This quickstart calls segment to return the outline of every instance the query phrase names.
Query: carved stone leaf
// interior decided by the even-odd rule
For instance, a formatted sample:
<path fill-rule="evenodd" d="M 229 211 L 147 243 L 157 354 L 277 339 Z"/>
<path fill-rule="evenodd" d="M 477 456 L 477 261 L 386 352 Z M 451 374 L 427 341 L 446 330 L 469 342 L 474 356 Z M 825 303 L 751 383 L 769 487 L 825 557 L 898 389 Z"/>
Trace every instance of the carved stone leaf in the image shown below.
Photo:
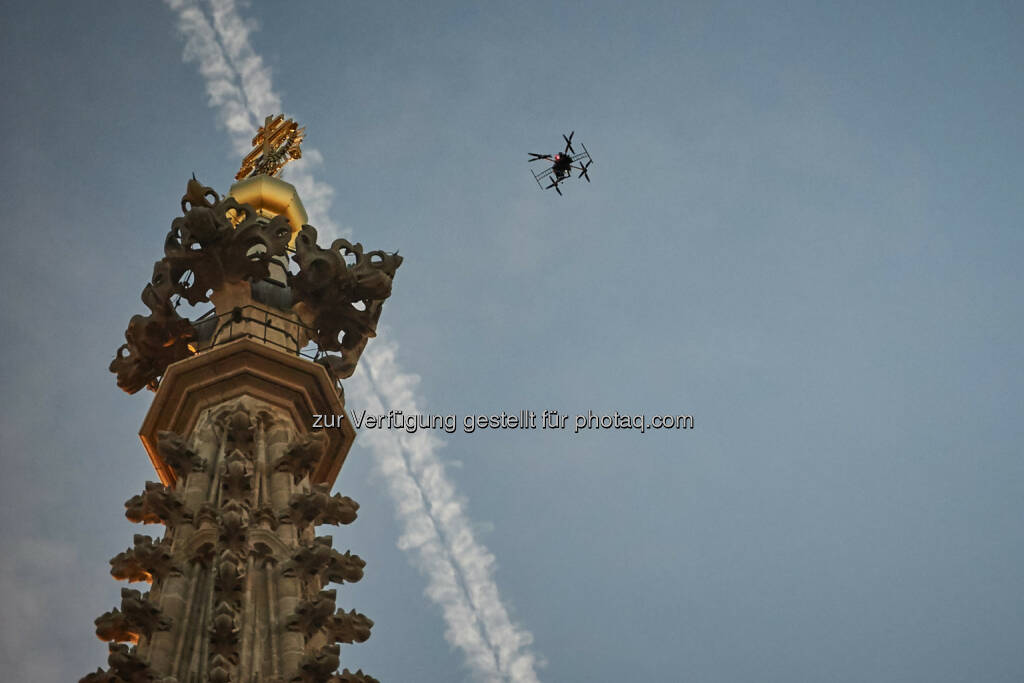
<path fill-rule="evenodd" d="M 110 652 L 108 658 L 109 672 L 113 676 L 112 681 L 124 681 L 128 683 L 148 683 L 156 677 L 150 667 L 149 662 L 139 656 L 134 647 L 112 643 L 109 647 Z"/>
<path fill-rule="evenodd" d="M 327 583 L 357 582 L 362 578 L 365 561 L 347 550 L 343 555 L 332 549 L 332 537 L 318 537 L 310 544 L 302 545 L 282 567 L 282 575 L 290 577 L 300 576 L 307 578 L 318 575 Z"/>
<path fill-rule="evenodd" d="M 231 452 L 225 459 L 221 473 L 221 487 L 227 499 L 245 499 L 250 495 L 252 488 L 253 464 L 237 449 Z"/>
<path fill-rule="evenodd" d="M 124 588 L 120 592 L 122 597 L 121 609 L 128 625 L 136 632 L 147 637 L 151 636 L 154 631 L 164 631 L 169 629 L 171 625 L 171 620 L 164 616 L 160 608 L 148 600 L 148 595 L 143 595 L 140 591 Z"/>
<path fill-rule="evenodd" d="M 137 643 L 141 634 L 130 625 L 126 616 L 119 609 L 115 608 L 103 614 L 94 621 L 97 636 L 100 640 L 108 641 Z"/>
<path fill-rule="evenodd" d="M 241 604 L 242 595 L 244 590 L 245 574 L 242 562 L 238 554 L 229 549 L 222 551 L 218 559 L 216 577 L 214 586 L 220 598 L 237 606 Z"/>
<path fill-rule="evenodd" d="M 251 458 L 255 434 L 255 427 L 248 413 L 244 410 L 239 409 L 226 414 L 221 418 L 226 437 L 228 449 L 236 449 Z"/>
<path fill-rule="evenodd" d="M 134 546 L 119 554 L 110 560 L 111 568 L 111 573 L 114 578 L 131 582 L 161 580 L 171 572 L 180 571 L 178 567 L 172 563 L 169 538 L 155 543 L 152 537 L 136 534 L 134 538 Z"/>
<path fill-rule="evenodd" d="M 331 558 L 323 573 L 322 577 L 325 583 L 341 583 L 345 582 L 354 583 L 359 581 L 363 576 L 365 562 L 359 556 L 347 551 L 342 555 L 332 550 Z"/>
<path fill-rule="evenodd" d="M 313 432 L 306 434 L 300 435 L 288 448 L 284 455 L 279 458 L 274 464 L 274 470 L 278 472 L 287 472 L 292 474 L 294 483 L 298 483 L 312 472 L 322 457 L 326 442 L 326 436 L 321 432 Z"/>
<path fill-rule="evenodd" d="M 329 644 L 312 653 L 305 655 L 300 662 L 298 674 L 293 678 L 291 683 L 319 683 L 329 680 L 340 663 L 340 647 L 335 644 Z"/>
<path fill-rule="evenodd" d="M 281 568 L 282 575 L 289 577 L 301 576 L 306 577 L 316 576 L 329 565 L 332 553 L 337 553 L 332 548 L 332 539 L 328 537 L 317 537 L 312 543 L 301 545 L 288 561 L 283 564 Z"/>
<path fill-rule="evenodd" d="M 183 503 L 177 494 L 158 482 L 146 482 L 145 489 L 142 494 L 134 496 L 125 503 L 126 511 L 126 516 L 130 521 L 145 523 L 163 523 L 171 527 L 190 518 Z"/>
<path fill-rule="evenodd" d="M 306 493 L 302 492 L 294 494 L 290 497 L 288 510 L 282 514 L 282 521 L 288 521 L 298 527 L 301 531 L 311 525 L 334 524 L 348 524 L 355 520 L 359 506 L 355 501 L 350 498 L 337 494 L 331 497 L 329 493 L 330 487 L 326 484 L 315 484 L 310 492 Z"/>
<path fill-rule="evenodd" d="M 322 590 L 311 600 L 300 601 L 296 606 L 294 614 L 287 620 L 286 625 L 287 630 L 300 632 L 307 641 L 318 631 L 327 625 L 335 609 L 336 595 L 336 590 Z"/>
<path fill-rule="evenodd" d="M 346 612 L 338 609 L 338 612 L 325 622 L 329 642 L 353 643 L 364 642 L 370 637 L 372 627 L 374 622 L 364 615 L 353 610 Z"/>
<path fill-rule="evenodd" d="M 238 649 L 240 634 L 237 624 L 236 614 L 229 604 L 221 601 L 216 607 L 210 630 L 210 646 L 212 655 L 221 657 L 232 664 L 237 664 L 239 654 Z"/>
<path fill-rule="evenodd" d="M 269 275 L 268 263 L 272 257 L 285 254 L 291 234 L 290 226 L 282 216 L 268 222 L 261 219 L 255 208 L 228 197 L 213 204 L 192 205 L 183 216 L 174 220 L 165 241 L 165 259 L 174 273 L 192 272 L 192 282 L 180 283 L 175 291 L 192 304 L 209 301 L 208 291 L 219 289 L 226 283 L 263 279 Z"/>
<path fill-rule="evenodd" d="M 180 480 L 184 481 L 191 472 L 200 472 L 205 470 L 206 464 L 204 460 L 188 447 L 184 438 L 172 431 L 159 431 L 157 435 L 158 439 L 157 447 L 160 455 Z"/>
<path fill-rule="evenodd" d="M 337 376 L 343 378 L 351 376 L 368 339 L 375 336 L 382 304 L 390 296 L 393 278 L 403 259 L 399 255 L 376 251 L 364 254 L 362 244 L 352 244 L 343 239 L 334 240 L 329 250 L 316 245 L 317 233 L 313 227 L 306 225 L 296 236 L 295 260 L 300 266 L 299 273 L 289 277 L 297 312 L 308 318 L 315 330 L 314 339 L 323 351 L 341 351 L 341 362 L 330 366 Z M 347 263 L 348 256 L 354 257 L 354 264 Z"/>
<path fill-rule="evenodd" d="M 249 516 L 248 509 L 237 500 L 231 500 L 223 506 L 219 516 L 219 540 L 221 544 L 241 554 L 248 553 L 248 538 Z"/>
<path fill-rule="evenodd" d="M 141 299 L 151 311 L 149 316 L 136 315 L 131 318 L 125 333 L 126 343 L 117 350 L 114 360 L 110 363 L 109 370 L 117 375 L 117 385 L 128 393 L 135 393 L 144 387 L 156 388 L 160 377 L 168 365 L 191 355 L 188 345 L 196 338 L 196 333 L 190 322 L 177 314 L 163 285 L 167 269 L 159 261 L 154 268 L 153 281 L 144 288 Z"/>
<path fill-rule="evenodd" d="M 231 680 L 231 663 L 225 656 L 218 654 L 214 654 L 210 659 L 210 668 L 208 676 L 209 683 L 229 683 Z"/>

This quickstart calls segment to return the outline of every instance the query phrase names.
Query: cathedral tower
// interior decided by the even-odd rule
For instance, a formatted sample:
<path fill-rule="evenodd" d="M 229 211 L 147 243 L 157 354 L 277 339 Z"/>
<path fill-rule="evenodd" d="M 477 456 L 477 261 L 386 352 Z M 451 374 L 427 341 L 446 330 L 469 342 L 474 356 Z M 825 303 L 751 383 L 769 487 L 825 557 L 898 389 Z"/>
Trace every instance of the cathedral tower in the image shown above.
<path fill-rule="evenodd" d="M 150 584 L 148 592 L 124 587 L 120 605 L 96 619 L 96 635 L 110 643 L 109 667 L 83 677 L 82 683 L 229 683 L 351 683 L 376 681 L 361 672 L 340 671 L 339 644 L 366 641 L 373 621 L 354 611 L 336 610 L 336 590 L 324 590 L 329 583 L 351 583 L 361 579 L 365 563 L 356 555 L 333 548 L 331 538 L 314 533 L 318 525 L 352 523 L 359 505 L 331 490 L 356 435 L 345 415 L 342 381 L 351 375 L 376 326 L 401 258 L 340 239 L 322 249 L 294 187 L 276 176 L 284 164 L 301 156 L 302 128 L 279 115 L 266 120 L 226 197 L 191 179 L 152 276 L 141 295 L 151 314 L 133 316 L 111 367 L 121 388 L 131 394 L 147 386 L 156 394 L 139 434 L 159 479 L 126 502 L 126 517 L 136 523 L 165 525 L 162 538 L 136 534 L 132 545 L 110 561 L 114 578 Z M 212 307 L 193 321 L 178 315 L 179 301 Z M 332 416 L 339 427 L 314 431 L 314 415 Z"/>

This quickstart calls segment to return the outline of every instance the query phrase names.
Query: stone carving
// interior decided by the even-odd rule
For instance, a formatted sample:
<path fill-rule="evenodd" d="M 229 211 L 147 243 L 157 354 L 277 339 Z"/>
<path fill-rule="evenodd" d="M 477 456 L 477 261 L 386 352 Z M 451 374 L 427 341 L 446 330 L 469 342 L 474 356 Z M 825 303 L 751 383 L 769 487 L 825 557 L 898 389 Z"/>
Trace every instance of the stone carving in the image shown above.
<path fill-rule="evenodd" d="M 231 663 L 225 656 L 218 654 L 213 654 L 210 658 L 210 668 L 207 680 L 211 683 L 229 683 L 231 680 L 231 672 L 230 674 Z"/>
<path fill-rule="evenodd" d="M 274 470 L 280 472 L 290 472 L 293 476 L 293 481 L 297 484 L 314 469 L 322 456 L 326 440 L 326 436 L 320 431 L 300 435 L 288 448 L 284 455 L 279 458 L 274 464 Z"/>
<path fill-rule="evenodd" d="M 155 264 L 152 280 L 143 291 L 142 299 L 151 312 L 149 316 L 135 315 L 125 333 L 126 343 L 119 348 L 109 370 L 117 374 L 117 385 L 131 394 L 146 386 L 155 389 L 168 365 L 195 353 L 197 333 L 191 322 L 175 313 L 175 295 L 194 305 L 210 301 L 212 293 L 232 284 L 262 280 L 270 275 L 269 265 L 274 258 L 286 254 L 292 231 L 285 216 L 262 220 L 255 208 L 229 197 L 222 198 L 212 189 L 191 178 L 181 202 L 183 216 L 174 219 L 165 240 L 164 258 Z M 319 359 L 335 379 L 350 378 L 369 338 L 374 337 L 384 301 L 390 296 L 393 279 L 403 260 L 398 254 L 379 251 L 364 252 L 362 245 L 338 238 L 328 250 L 316 245 L 317 231 L 306 224 L 295 237 L 295 259 L 301 270 L 288 276 L 294 310 L 312 331 L 311 336 L 323 352 L 340 352 Z"/>
<path fill-rule="evenodd" d="M 99 670 L 82 678 L 79 683 L 178 683 L 174 677 L 164 677 L 152 671 L 148 662 L 139 657 L 134 647 L 111 643 L 109 647 L 108 665 L 109 671 Z"/>
<path fill-rule="evenodd" d="M 288 510 L 282 514 L 281 519 L 292 523 L 301 531 L 311 525 L 337 524 L 348 524 L 355 520 L 359 506 L 355 501 L 348 497 L 337 494 L 330 496 L 330 487 L 326 484 L 315 484 L 309 493 L 294 493 L 289 500 Z"/>
<path fill-rule="evenodd" d="M 184 481 L 191 472 L 200 472 L 205 471 L 206 465 L 205 461 L 187 446 L 186 441 L 179 435 L 170 431 L 160 431 L 157 436 L 158 440 L 157 447 L 159 454 L 180 480 Z"/>
<path fill-rule="evenodd" d="M 216 608 L 210 629 L 210 646 L 212 656 L 222 656 L 230 664 L 236 664 L 238 660 L 238 647 L 240 635 L 234 610 L 225 602 L 220 602 Z"/>
<path fill-rule="evenodd" d="M 193 305 L 209 301 L 209 291 L 219 289 L 226 283 L 263 279 L 268 276 L 270 257 L 284 255 L 291 236 L 291 229 L 283 215 L 268 222 L 260 220 L 256 210 L 229 197 L 223 199 L 211 188 L 203 186 L 193 178 L 188 184 L 186 193 L 182 199 L 183 216 L 174 220 L 165 241 L 165 258 L 176 285 L 174 291 Z M 182 282 L 182 277 L 190 272 L 192 281 Z"/>
<path fill-rule="evenodd" d="M 252 491 L 252 484 L 253 466 L 251 461 L 244 456 L 240 450 L 235 449 L 225 458 L 221 474 L 221 487 L 223 492 L 228 499 L 246 499 Z"/>
<path fill-rule="evenodd" d="M 226 549 L 218 556 L 215 589 L 222 600 L 229 602 L 236 606 L 240 606 L 244 589 L 245 575 L 241 559 L 233 550 Z"/>
<path fill-rule="evenodd" d="M 373 621 L 364 615 L 353 610 L 347 613 L 339 609 L 335 614 L 328 619 L 325 624 L 329 642 L 353 643 L 364 642 L 370 637 Z"/>
<path fill-rule="evenodd" d="M 108 640 L 137 643 L 140 636 L 150 637 L 154 630 L 168 630 L 171 624 L 170 620 L 162 615 L 161 610 L 138 591 L 125 588 L 121 591 L 122 601 L 120 611 L 116 607 L 95 620 L 97 636 L 102 640 Z"/>
<path fill-rule="evenodd" d="M 343 555 L 332 550 L 330 560 L 323 574 L 324 583 L 341 583 L 346 582 L 353 583 L 362 579 L 365 562 L 358 555 L 354 555 L 348 550 Z"/>
<path fill-rule="evenodd" d="M 213 565 L 214 560 L 216 553 L 216 548 L 214 544 L 208 542 L 197 547 L 189 558 L 189 563 L 198 564 L 204 567 L 209 567 Z"/>
<path fill-rule="evenodd" d="M 211 188 L 202 186 L 194 177 L 189 183 L 181 204 L 184 215 L 174 220 L 165 241 L 164 258 L 155 264 L 152 279 L 142 292 L 142 301 L 151 311 L 150 316 L 134 315 L 125 333 L 126 343 L 118 349 L 108 369 L 117 374 L 117 385 L 130 394 L 147 386 L 154 390 L 167 366 L 194 353 L 196 333 L 192 323 L 176 314 L 172 297 L 178 295 L 193 304 L 210 301 L 209 294 L 229 283 L 268 277 L 271 258 L 285 254 L 292 233 L 286 219 L 280 216 L 268 222 L 261 220 L 256 210 L 229 197 L 222 200 Z"/>
<path fill-rule="evenodd" d="M 332 539 L 328 537 L 317 537 L 312 544 L 303 544 L 281 567 L 282 576 L 293 577 L 299 576 L 310 577 L 318 575 L 330 562 L 332 553 L 337 552 L 332 549 Z"/>
<path fill-rule="evenodd" d="M 340 662 L 340 647 L 335 644 L 328 644 L 313 652 L 304 656 L 300 662 L 298 675 L 292 678 L 291 683 L 321 683 L 330 679 Z"/>
<path fill-rule="evenodd" d="M 140 635 L 128 622 L 127 617 L 115 607 L 114 609 L 103 614 L 94 621 L 96 628 L 96 634 L 100 640 L 109 641 L 137 643 Z"/>
<path fill-rule="evenodd" d="M 322 590 L 311 600 L 300 601 L 296 606 L 294 614 L 289 618 L 285 625 L 288 630 L 300 632 L 307 641 L 318 631 L 326 626 L 335 609 L 336 590 Z"/>
<path fill-rule="evenodd" d="M 255 565 L 263 568 L 276 563 L 277 559 L 274 555 L 273 550 L 265 543 L 259 542 L 254 544 L 251 554 L 254 559 Z"/>
<path fill-rule="evenodd" d="M 287 577 L 301 576 L 307 578 L 319 576 L 327 583 L 357 582 L 362 578 L 365 561 L 348 551 L 343 555 L 332 549 L 332 537 L 318 537 L 310 544 L 302 545 L 281 568 L 282 574 Z"/>
<path fill-rule="evenodd" d="M 200 529 L 211 528 L 216 527 L 219 517 L 219 512 L 216 506 L 211 503 L 207 502 L 201 504 L 194 517 L 196 523 Z"/>
<path fill-rule="evenodd" d="M 150 536 L 135 534 L 134 539 L 134 546 L 110 559 L 111 573 L 114 578 L 131 582 L 161 580 L 170 573 L 180 571 L 172 561 L 170 550 L 170 542 L 168 538 L 156 543 Z"/>
<path fill-rule="evenodd" d="M 295 259 L 300 267 L 299 274 L 288 277 L 295 303 L 292 307 L 314 331 L 313 338 L 322 351 L 341 352 L 341 361 L 329 361 L 330 367 L 338 378 L 350 377 L 369 338 L 374 337 L 384 301 L 390 296 L 393 278 L 403 259 L 397 253 L 389 254 L 382 251 L 363 252 L 362 244 L 353 244 L 343 239 L 336 239 L 328 250 L 316 245 L 317 233 L 314 227 L 305 225 L 295 238 Z M 354 264 L 347 263 L 347 256 L 354 256 Z"/>
<path fill-rule="evenodd" d="M 269 530 L 273 530 L 277 528 L 278 524 L 278 517 L 275 513 L 273 508 L 270 504 L 266 503 L 257 508 L 253 513 L 253 518 L 258 526 Z"/>
<path fill-rule="evenodd" d="M 142 635 L 149 637 L 154 630 L 166 631 L 171 627 L 171 620 L 162 615 L 161 609 L 148 600 L 148 595 L 143 595 L 140 591 L 126 588 L 122 588 L 121 592 L 122 600 L 121 608 L 129 623 L 137 627 Z"/>
<path fill-rule="evenodd" d="M 226 435 L 228 449 L 237 449 L 247 456 L 251 457 L 255 430 L 249 414 L 244 409 L 239 409 L 223 415 L 221 419 Z"/>
<path fill-rule="evenodd" d="M 163 523 L 169 526 L 175 526 L 182 521 L 190 519 L 183 503 L 177 494 L 160 483 L 151 481 L 145 483 L 145 489 L 142 494 L 134 496 L 125 503 L 126 517 L 131 521 L 147 524 L 152 523 Z"/>
<path fill-rule="evenodd" d="M 219 542 L 225 546 L 241 554 L 247 551 L 248 539 L 249 514 L 247 508 L 235 499 L 223 505 L 219 518 Z"/>
<path fill-rule="evenodd" d="M 191 355 L 192 351 L 189 347 L 196 337 L 195 331 L 190 322 L 177 314 L 171 301 L 172 284 L 166 263 L 159 262 L 155 265 L 151 282 L 143 290 L 141 299 L 151 312 L 148 316 L 136 315 L 131 318 L 125 333 L 126 342 L 117 350 L 114 360 L 110 363 L 109 370 L 117 375 L 117 385 L 127 393 L 135 393 L 144 387 L 156 390 L 158 379 L 168 365 Z"/>

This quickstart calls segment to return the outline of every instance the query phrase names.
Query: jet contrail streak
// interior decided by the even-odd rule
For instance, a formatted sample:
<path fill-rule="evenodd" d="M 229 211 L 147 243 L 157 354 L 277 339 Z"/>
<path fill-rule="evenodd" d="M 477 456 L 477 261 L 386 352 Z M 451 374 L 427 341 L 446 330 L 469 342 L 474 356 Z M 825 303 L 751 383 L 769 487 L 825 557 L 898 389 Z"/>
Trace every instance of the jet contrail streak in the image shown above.
<path fill-rule="evenodd" d="M 528 649 L 533 636 L 512 622 L 493 577 L 494 557 L 476 540 L 470 522 L 436 452 L 443 442 L 427 432 L 410 435 L 403 432 L 369 431 L 362 438 L 374 454 L 376 467 L 383 475 L 396 506 L 396 515 L 403 529 L 398 544 L 427 579 L 426 595 L 440 607 L 447 626 L 445 638 L 464 653 L 466 664 L 478 680 L 491 682 L 537 683 L 535 656 Z M 249 25 L 240 18 L 234 0 L 209 0 L 210 16 L 193 0 L 164 0 L 178 15 L 179 28 L 185 39 L 184 60 L 196 63 L 206 85 L 209 103 L 227 129 L 237 152 L 247 152 L 252 132 L 265 115 L 282 111 L 280 98 L 274 93 L 270 73 L 251 46 Z M 419 377 L 402 371 L 396 360 L 396 345 L 373 342 L 364 353 L 360 369 L 350 381 L 371 412 L 395 408 L 409 414 L 420 413 L 415 388 Z M 306 164 L 299 164 L 288 175 L 305 200 L 311 218 L 325 236 L 336 237 L 342 231 L 327 217 L 334 189 L 314 179 Z M 315 163 L 321 158 L 313 149 L 303 155 Z"/>

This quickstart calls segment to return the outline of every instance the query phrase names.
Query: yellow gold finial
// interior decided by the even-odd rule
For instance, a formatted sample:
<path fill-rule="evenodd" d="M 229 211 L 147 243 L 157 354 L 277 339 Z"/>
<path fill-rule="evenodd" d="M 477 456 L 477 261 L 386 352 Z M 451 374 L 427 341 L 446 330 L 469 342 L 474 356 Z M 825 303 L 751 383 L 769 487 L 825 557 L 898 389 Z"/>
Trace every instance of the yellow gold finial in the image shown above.
<path fill-rule="evenodd" d="M 297 123 L 280 115 L 268 116 L 252 140 L 253 149 L 243 160 L 240 170 L 236 176 L 236 180 L 259 175 L 275 176 L 291 160 L 300 159 L 302 155 L 300 145 L 304 136 L 304 128 L 299 128 Z"/>

